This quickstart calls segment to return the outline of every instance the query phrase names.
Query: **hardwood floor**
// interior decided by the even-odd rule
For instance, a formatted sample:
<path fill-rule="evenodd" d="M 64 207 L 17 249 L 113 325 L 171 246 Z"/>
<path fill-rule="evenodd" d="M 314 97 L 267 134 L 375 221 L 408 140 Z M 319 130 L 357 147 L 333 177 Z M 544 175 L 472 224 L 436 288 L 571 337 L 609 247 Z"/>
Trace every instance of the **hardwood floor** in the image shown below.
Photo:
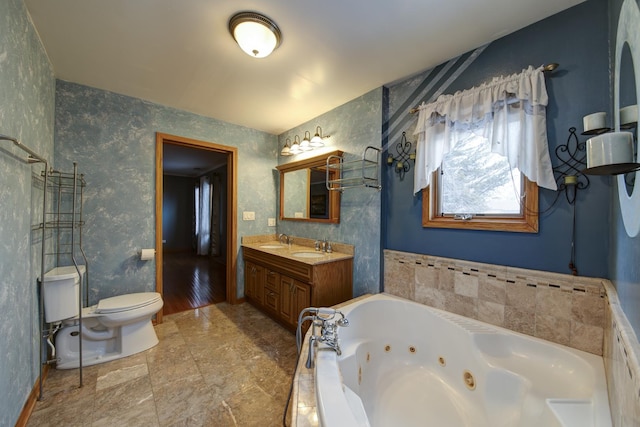
<path fill-rule="evenodd" d="M 226 269 L 223 258 L 214 258 L 184 253 L 163 253 L 163 295 L 164 303 L 163 314 L 167 315 L 226 301 Z"/>

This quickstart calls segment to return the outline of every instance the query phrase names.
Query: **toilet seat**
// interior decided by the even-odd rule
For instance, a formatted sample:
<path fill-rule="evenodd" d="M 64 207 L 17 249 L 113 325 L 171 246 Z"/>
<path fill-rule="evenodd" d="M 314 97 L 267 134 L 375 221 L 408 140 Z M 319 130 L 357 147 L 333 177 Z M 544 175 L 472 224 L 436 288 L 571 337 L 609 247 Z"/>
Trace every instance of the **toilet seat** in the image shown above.
<path fill-rule="evenodd" d="M 133 293 L 111 297 L 100 300 L 95 309 L 95 314 L 109 314 L 132 310 L 144 307 L 155 303 L 161 299 L 161 295 L 156 292 L 143 292 L 141 293 Z"/>

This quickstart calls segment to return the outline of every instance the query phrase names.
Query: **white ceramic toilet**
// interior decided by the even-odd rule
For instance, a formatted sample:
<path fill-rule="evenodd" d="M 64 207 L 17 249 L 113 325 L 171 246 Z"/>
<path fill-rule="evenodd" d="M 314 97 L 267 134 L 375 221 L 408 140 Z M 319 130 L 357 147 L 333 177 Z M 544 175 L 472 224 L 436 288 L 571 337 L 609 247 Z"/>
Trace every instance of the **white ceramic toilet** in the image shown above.
<path fill-rule="evenodd" d="M 155 292 L 142 292 L 122 295 L 103 299 L 96 305 L 82 309 L 82 354 L 83 366 L 98 364 L 128 356 L 149 349 L 159 342 L 151 321 L 152 316 L 162 308 L 163 302 L 160 294 Z M 57 369 L 77 368 L 79 364 L 79 338 L 78 297 L 80 277 L 74 266 L 56 268 L 45 274 L 44 287 L 45 321 L 49 323 L 61 322 L 62 326 L 55 338 Z M 84 266 L 80 266 L 80 273 L 84 275 Z"/>

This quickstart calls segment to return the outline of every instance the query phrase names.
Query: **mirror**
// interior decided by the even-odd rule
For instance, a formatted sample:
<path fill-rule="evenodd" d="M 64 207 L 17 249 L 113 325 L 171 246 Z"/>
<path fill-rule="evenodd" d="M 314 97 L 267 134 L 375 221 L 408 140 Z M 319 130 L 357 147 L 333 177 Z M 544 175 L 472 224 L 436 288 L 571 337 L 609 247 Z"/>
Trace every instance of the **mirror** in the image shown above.
<path fill-rule="evenodd" d="M 636 87 L 633 61 L 629 43 L 625 42 L 622 48 L 620 67 L 620 108 L 637 104 L 636 93 Z M 637 172 L 633 172 L 629 172 L 624 175 L 625 187 L 627 193 L 630 197 L 633 192 Z M 636 124 L 626 123 L 620 122 L 620 129 L 635 133 L 633 138 L 637 140 L 636 128 Z M 635 148 L 637 153 L 637 145 Z"/>
<path fill-rule="evenodd" d="M 342 151 L 336 150 L 322 155 L 277 166 L 280 177 L 280 219 L 313 222 L 340 223 L 340 192 L 326 190 L 326 161 L 331 156 L 342 156 Z M 334 179 L 339 170 L 330 170 L 330 179 Z M 334 163 L 338 163 L 337 157 Z"/>
<path fill-rule="evenodd" d="M 640 8 L 635 0 L 624 0 L 619 15 L 615 49 L 614 86 L 614 107 L 615 129 L 620 130 L 620 112 L 625 106 L 622 99 L 622 92 L 630 90 L 623 81 L 633 75 L 635 86 L 635 101 L 640 100 L 640 73 L 635 73 L 636 70 L 640 72 L 640 39 L 637 32 L 640 27 Z M 640 234 L 640 193 L 640 189 L 626 185 L 624 173 L 617 176 L 618 200 L 625 230 L 628 236 L 633 238 Z M 623 68 L 630 68 L 623 65 L 623 51 L 625 51 L 628 46 L 630 55 L 624 54 L 633 64 L 633 71 L 629 70 L 629 77 L 623 76 Z M 631 113 L 637 117 L 638 113 Z M 637 129 L 635 135 L 637 139 Z"/>

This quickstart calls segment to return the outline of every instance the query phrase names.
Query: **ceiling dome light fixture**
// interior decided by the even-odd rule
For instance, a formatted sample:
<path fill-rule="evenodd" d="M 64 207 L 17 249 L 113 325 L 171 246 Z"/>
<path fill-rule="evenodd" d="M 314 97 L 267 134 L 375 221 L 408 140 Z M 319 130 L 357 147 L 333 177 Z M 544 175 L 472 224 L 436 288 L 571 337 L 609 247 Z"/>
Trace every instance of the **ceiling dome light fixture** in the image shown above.
<path fill-rule="evenodd" d="M 236 14 L 231 17 L 228 24 L 229 30 L 234 39 L 245 53 L 255 58 L 263 58 L 267 56 L 280 45 L 282 36 L 280 30 L 275 22 L 269 18 L 256 12 L 243 11 Z"/>

